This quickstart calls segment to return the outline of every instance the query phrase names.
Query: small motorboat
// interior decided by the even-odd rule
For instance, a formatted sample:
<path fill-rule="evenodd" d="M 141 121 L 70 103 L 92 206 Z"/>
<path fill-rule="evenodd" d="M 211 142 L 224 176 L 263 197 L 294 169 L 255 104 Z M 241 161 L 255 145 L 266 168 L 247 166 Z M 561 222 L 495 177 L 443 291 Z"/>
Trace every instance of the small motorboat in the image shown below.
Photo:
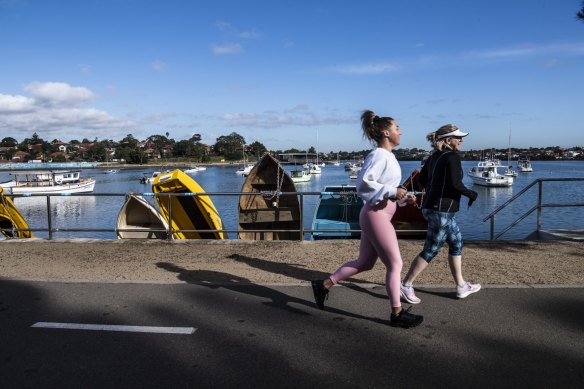
<path fill-rule="evenodd" d="M 489 159 L 478 162 L 477 166 L 472 167 L 468 172 L 469 177 L 471 178 L 474 184 L 482 186 L 493 187 L 507 187 L 512 186 L 514 181 L 513 176 L 509 176 L 499 173 L 497 169 L 502 166 L 498 160 Z"/>

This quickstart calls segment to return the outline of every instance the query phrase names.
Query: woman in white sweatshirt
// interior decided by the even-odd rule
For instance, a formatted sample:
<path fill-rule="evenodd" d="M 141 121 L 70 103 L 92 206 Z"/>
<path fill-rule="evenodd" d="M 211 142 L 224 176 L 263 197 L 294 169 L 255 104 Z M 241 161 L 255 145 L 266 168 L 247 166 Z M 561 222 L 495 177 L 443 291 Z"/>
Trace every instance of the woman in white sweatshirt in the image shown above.
<path fill-rule="evenodd" d="M 422 323 L 423 317 L 402 309 L 400 299 L 400 275 L 403 264 L 395 230 L 391 222 L 396 209 L 396 201 L 407 199 L 407 191 L 401 187 L 401 169 L 392 151 L 394 147 L 400 144 L 401 131 L 396 121 L 389 117 L 380 117 L 371 111 L 364 111 L 361 117 L 364 136 L 377 146 L 367 157 L 357 179 L 356 190 L 365 203 L 360 214 L 361 239 L 358 259 L 347 262 L 325 280 L 311 281 L 317 307 L 324 310 L 324 300 L 328 297 L 329 289 L 335 284 L 359 273 L 372 269 L 379 257 L 386 267 L 386 287 L 391 307 L 390 324 L 393 326 L 407 328 L 416 326 Z"/>

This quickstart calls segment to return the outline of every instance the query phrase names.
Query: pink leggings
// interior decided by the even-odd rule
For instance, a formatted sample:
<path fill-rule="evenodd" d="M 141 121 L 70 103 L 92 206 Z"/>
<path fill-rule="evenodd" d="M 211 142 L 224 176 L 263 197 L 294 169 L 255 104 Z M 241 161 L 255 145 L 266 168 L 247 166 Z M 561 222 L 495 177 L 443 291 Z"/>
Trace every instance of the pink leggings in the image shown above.
<path fill-rule="evenodd" d="M 359 256 L 356 260 L 350 261 L 341 266 L 334 274 L 330 276 L 330 280 L 335 284 L 359 273 L 372 269 L 379 257 L 386 267 L 386 289 L 392 307 L 400 307 L 400 276 L 403 264 L 400 252 L 396 233 L 391 221 L 396 209 L 396 203 L 386 200 L 375 206 L 364 205 L 360 213 L 360 226 L 362 231 L 361 235 Z"/>

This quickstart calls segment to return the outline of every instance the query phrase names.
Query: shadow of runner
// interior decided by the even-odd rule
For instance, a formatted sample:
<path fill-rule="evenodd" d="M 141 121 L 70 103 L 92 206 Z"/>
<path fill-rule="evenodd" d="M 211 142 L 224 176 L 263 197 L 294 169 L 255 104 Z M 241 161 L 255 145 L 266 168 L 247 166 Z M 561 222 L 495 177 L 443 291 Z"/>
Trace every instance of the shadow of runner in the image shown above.
<path fill-rule="evenodd" d="M 330 276 L 330 273 L 314 270 L 305 269 L 302 265 L 286 263 L 278 263 L 267 261 L 263 259 L 249 257 L 237 254 L 228 255 L 228 258 L 247 264 L 248 266 L 269 272 L 283 275 L 303 281 L 308 281 L 320 279 L 325 279 Z M 369 293 L 365 287 L 351 286 L 351 289 L 363 291 Z M 361 280 L 354 278 L 349 278 L 343 282 L 351 282 L 355 283 L 362 282 Z M 381 295 L 370 293 L 376 297 Z M 378 283 L 372 283 L 375 285 L 383 285 Z"/>
<path fill-rule="evenodd" d="M 200 270 L 188 270 L 167 262 L 157 262 L 156 266 L 167 271 L 177 273 L 177 278 L 187 283 L 208 287 L 213 289 L 222 288 L 239 293 L 243 293 L 272 300 L 261 304 L 285 310 L 288 312 L 301 315 L 311 315 L 309 313 L 291 306 L 288 304 L 293 303 L 316 309 L 317 309 L 312 299 L 312 291 L 310 290 L 310 301 L 294 297 L 262 285 L 254 284 L 248 279 L 230 274 L 212 271 Z M 389 320 L 385 320 L 377 318 L 372 318 L 329 307 L 325 307 L 327 312 L 343 315 L 357 319 L 361 319 L 371 321 L 380 324 L 389 325 Z M 215 281 L 200 281 L 213 279 Z M 388 309 L 388 318 L 389 316 L 389 307 Z"/>

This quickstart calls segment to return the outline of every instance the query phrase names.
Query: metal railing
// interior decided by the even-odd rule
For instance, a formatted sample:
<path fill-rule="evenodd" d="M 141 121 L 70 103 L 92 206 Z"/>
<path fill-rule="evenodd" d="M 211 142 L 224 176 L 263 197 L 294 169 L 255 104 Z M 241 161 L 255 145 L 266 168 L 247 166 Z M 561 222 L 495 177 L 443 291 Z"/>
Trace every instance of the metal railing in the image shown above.
<path fill-rule="evenodd" d="M 541 178 L 534 181 L 504 203 L 483 219 L 483 223 L 490 219 L 490 240 L 496 240 L 534 212 L 537 211 L 536 231 L 539 232 L 541 230 L 542 222 L 542 208 L 548 208 L 573 207 L 580 207 L 584 206 L 584 203 L 569 203 L 565 204 L 553 203 L 542 203 L 543 193 L 543 182 L 584 182 L 584 178 Z M 522 196 L 530 189 L 537 185 L 538 190 L 537 199 L 537 204 L 521 215 L 514 221 L 495 236 L 495 216 L 513 202 Z"/>
<path fill-rule="evenodd" d="M 126 232 L 130 231 L 135 232 L 166 232 L 169 240 L 178 232 L 215 233 L 234 233 L 249 232 L 253 233 L 270 232 L 275 232 L 279 233 L 288 232 L 299 232 L 300 241 L 304 240 L 305 234 L 311 234 L 314 232 L 340 232 L 347 233 L 360 232 L 360 229 L 322 229 L 316 230 L 304 228 L 304 196 L 319 196 L 330 192 L 272 192 L 255 193 L 253 192 L 207 192 L 185 193 L 160 193 L 156 194 L 151 192 L 141 193 L 127 192 L 129 193 L 72 193 L 50 194 L 2 194 L 5 196 L 13 198 L 24 197 L 46 197 L 47 223 L 47 228 L 20 229 L 14 228 L 0 228 L 0 231 L 6 231 L 19 232 L 23 231 L 38 232 L 46 232 L 50 241 L 55 233 L 63 233 L 76 232 L 83 233 L 94 232 L 109 233 Z M 146 197 L 163 197 L 165 196 L 169 198 L 168 214 L 168 219 L 172 221 L 172 210 L 170 198 L 172 196 L 190 197 L 195 196 L 262 196 L 266 197 L 279 196 L 299 196 L 299 229 L 247 229 L 244 231 L 237 229 L 219 229 L 213 230 L 191 229 L 176 229 L 172 227 L 172 223 L 168 223 L 169 226 L 167 230 L 158 228 L 131 228 L 133 229 L 111 228 L 104 229 L 102 228 L 53 228 L 53 218 L 51 212 L 51 197 L 125 197 L 130 195 L 134 195 Z M 400 232 L 408 233 L 417 231 L 409 230 L 401 230 Z"/>

